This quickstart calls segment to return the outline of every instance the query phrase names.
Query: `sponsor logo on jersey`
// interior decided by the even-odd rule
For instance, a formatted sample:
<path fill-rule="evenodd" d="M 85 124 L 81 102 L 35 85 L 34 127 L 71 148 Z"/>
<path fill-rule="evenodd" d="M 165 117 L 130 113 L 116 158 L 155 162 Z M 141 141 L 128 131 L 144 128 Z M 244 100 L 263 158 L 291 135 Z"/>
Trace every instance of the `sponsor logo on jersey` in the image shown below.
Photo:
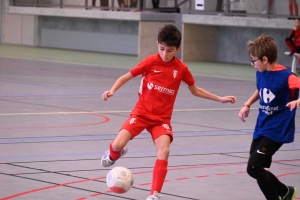
<path fill-rule="evenodd" d="M 169 89 L 162 86 L 156 85 L 155 85 L 151 82 L 150 81 L 147 85 L 148 89 L 152 90 L 151 89 L 157 90 L 162 93 L 170 95 L 174 95 L 175 94 L 175 90 Z"/>
<path fill-rule="evenodd" d="M 131 118 L 129 123 L 131 124 L 136 123 L 136 118 Z"/>
<path fill-rule="evenodd" d="M 275 97 L 275 95 L 271 92 L 272 91 L 266 88 L 262 88 L 259 93 L 260 97 L 264 103 L 270 103 Z"/>
<path fill-rule="evenodd" d="M 153 88 L 154 84 L 150 82 L 147 84 L 148 89 L 152 90 L 151 89 Z"/>
<path fill-rule="evenodd" d="M 156 70 L 155 68 L 154 73 L 159 73 L 163 71 L 161 70 Z"/>
<path fill-rule="evenodd" d="M 268 103 L 269 103 L 276 97 L 272 92 L 270 89 L 265 88 L 261 88 L 259 92 L 259 94 L 261 101 L 262 101 L 267 104 Z M 259 109 L 261 109 L 261 111 L 268 115 L 272 115 L 273 113 L 279 109 L 279 106 L 275 106 L 271 107 L 267 105 L 263 105 L 259 104 Z"/>
<path fill-rule="evenodd" d="M 178 71 L 177 70 L 173 70 L 173 76 L 175 79 L 178 74 Z"/>

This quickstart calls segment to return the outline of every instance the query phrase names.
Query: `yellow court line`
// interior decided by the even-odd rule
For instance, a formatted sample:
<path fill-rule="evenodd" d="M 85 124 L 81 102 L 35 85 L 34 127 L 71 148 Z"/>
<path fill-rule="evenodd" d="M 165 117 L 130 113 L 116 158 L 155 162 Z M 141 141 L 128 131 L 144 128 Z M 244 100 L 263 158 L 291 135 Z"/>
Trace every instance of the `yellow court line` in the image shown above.
<path fill-rule="evenodd" d="M 117 111 L 95 111 L 91 112 L 83 111 L 65 112 L 48 112 L 30 113 L 0 113 L 0 116 L 11 116 L 30 115 L 54 115 L 73 114 L 101 114 L 120 113 L 129 113 L 132 111 L 124 111 L 121 110 Z M 239 110 L 242 108 L 208 108 L 206 109 L 176 109 L 172 112 L 187 112 L 206 111 L 224 111 L 229 110 L 227 111 L 234 110 Z M 253 108 L 251 109 L 255 109 L 257 108 Z"/>

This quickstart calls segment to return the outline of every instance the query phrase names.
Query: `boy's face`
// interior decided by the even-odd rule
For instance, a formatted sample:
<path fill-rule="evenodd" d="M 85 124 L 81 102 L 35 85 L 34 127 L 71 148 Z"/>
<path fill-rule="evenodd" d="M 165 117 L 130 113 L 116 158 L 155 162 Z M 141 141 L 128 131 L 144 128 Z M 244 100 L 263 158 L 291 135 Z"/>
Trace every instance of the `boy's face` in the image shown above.
<path fill-rule="evenodd" d="M 175 56 L 177 52 L 182 48 L 180 46 L 178 49 L 174 46 L 167 46 L 164 42 L 160 43 L 157 42 L 158 48 L 158 52 L 161 58 L 164 62 L 168 62 L 172 60 Z"/>
<path fill-rule="evenodd" d="M 256 69 L 261 72 L 265 71 L 266 70 L 266 66 L 262 60 L 263 59 L 260 59 L 257 57 L 250 55 L 251 63 L 255 69 Z"/>

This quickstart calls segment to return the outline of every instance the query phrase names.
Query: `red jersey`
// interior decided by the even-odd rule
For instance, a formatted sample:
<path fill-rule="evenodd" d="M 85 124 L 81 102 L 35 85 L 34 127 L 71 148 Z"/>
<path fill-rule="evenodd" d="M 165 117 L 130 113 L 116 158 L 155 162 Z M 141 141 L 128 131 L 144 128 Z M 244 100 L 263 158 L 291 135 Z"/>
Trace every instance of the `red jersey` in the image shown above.
<path fill-rule="evenodd" d="M 177 93 L 180 85 L 182 81 L 186 83 L 189 87 L 195 84 L 195 81 L 192 75 L 187 66 L 176 57 L 170 62 L 165 62 L 160 58 L 159 54 L 154 54 L 149 56 L 129 71 L 135 77 L 139 75 L 142 75 L 140 88 L 138 93 L 139 97 L 138 101 L 135 106 L 131 114 L 141 115 L 145 118 L 157 121 L 170 121 Z"/>
<path fill-rule="evenodd" d="M 295 47 L 296 46 L 300 46 L 300 29 L 296 30 L 295 32 L 295 30 L 291 30 L 290 33 L 290 39 L 293 39 Z"/>

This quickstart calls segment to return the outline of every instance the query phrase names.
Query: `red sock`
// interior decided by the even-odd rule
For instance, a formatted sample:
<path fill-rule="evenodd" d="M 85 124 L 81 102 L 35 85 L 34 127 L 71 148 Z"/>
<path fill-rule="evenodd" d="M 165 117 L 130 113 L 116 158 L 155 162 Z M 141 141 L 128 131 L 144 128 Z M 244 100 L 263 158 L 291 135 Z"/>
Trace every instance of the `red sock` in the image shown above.
<path fill-rule="evenodd" d="M 112 147 L 112 142 L 110 145 L 110 154 L 109 155 L 111 160 L 113 161 L 118 160 L 121 156 L 121 151 L 115 151 Z"/>
<path fill-rule="evenodd" d="M 160 193 L 168 170 L 167 169 L 168 161 L 164 160 L 159 160 L 157 159 L 154 167 L 153 174 L 152 186 L 151 190 L 151 194 L 153 194 L 155 190 L 156 191 Z"/>
<path fill-rule="evenodd" d="M 298 15 L 298 4 L 296 2 L 294 5 L 295 13 L 295 15 Z"/>

